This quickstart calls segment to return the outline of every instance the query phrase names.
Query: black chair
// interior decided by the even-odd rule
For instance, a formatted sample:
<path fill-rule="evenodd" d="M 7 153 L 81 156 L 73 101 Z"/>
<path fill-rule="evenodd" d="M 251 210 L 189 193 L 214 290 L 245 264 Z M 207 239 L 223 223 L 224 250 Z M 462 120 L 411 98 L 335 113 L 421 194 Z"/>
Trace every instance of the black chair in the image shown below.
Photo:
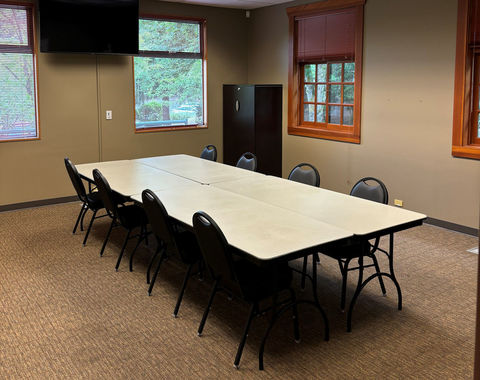
<path fill-rule="evenodd" d="M 94 192 L 90 191 L 87 193 L 82 180 L 74 164 L 68 158 L 64 158 L 65 166 L 71 181 L 74 187 L 78 197 L 82 203 L 82 205 L 79 213 L 72 233 L 75 233 L 79 224 L 82 231 L 83 231 L 83 225 L 84 217 L 89 209 L 93 212 L 88 228 L 83 241 L 83 245 L 86 245 L 87 240 L 93 224 L 93 221 L 98 218 L 106 216 L 107 215 L 96 216 L 98 211 L 105 208 L 98 192 Z"/>
<path fill-rule="evenodd" d="M 188 268 L 185 274 L 181 290 L 172 316 L 177 317 L 179 309 L 187 283 L 192 274 L 193 268 L 196 264 L 200 266 L 201 256 L 200 250 L 194 234 L 189 231 L 178 231 L 170 221 L 169 216 L 163 204 L 151 190 L 147 189 L 142 192 L 142 198 L 143 206 L 147 215 L 152 231 L 156 238 L 158 243 L 158 247 L 151 260 L 147 272 L 147 283 L 150 282 L 148 293 L 150 296 L 154 285 L 162 262 L 169 253 L 176 254 L 184 263 L 188 264 Z M 151 281 L 149 281 L 149 274 L 153 261 L 160 252 L 162 252 L 155 272 Z"/>
<path fill-rule="evenodd" d="M 237 162 L 236 167 L 252 171 L 256 171 L 257 167 L 257 159 L 256 157 L 253 153 L 247 152 L 241 156 Z"/>
<path fill-rule="evenodd" d="M 361 269 L 358 267 L 348 268 L 352 259 L 359 258 L 362 254 L 362 246 L 361 242 L 356 242 L 332 247 L 321 252 L 337 260 L 339 265 L 342 276 L 342 284 L 341 301 L 340 306 L 342 311 L 345 310 L 346 289 L 348 273 L 349 271 Z M 382 181 L 372 177 L 366 177 L 359 180 L 352 188 L 350 195 L 361 198 L 385 204 L 388 204 L 388 192 L 386 187 Z M 368 250 L 366 255 L 362 255 L 371 258 L 374 263 L 366 265 L 362 264 L 362 268 L 375 267 L 382 293 L 385 295 L 386 291 L 379 267 L 378 261 L 375 255 L 378 250 L 382 251 L 379 247 L 380 237 L 376 237 L 373 244 L 368 241 Z"/>
<path fill-rule="evenodd" d="M 229 293 L 240 297 L 251 305 L 250 310 L 241 340 L 239 344 L 234 362 L 234 366 L 238 369 L 242 353 L 253 317 L 257 316 L 266 311 L 259 308 L 259 302 L 267 298 L 273 297 L 273 306 L 269 308 L 274 310 L 270 326 L 262 344 L 261 351 L 262 355 L 267 335 L 275 320 L 275 312 L 277 305 L 277 293 L 284 290 L 288 290 L 290 295 L 288 307 L 293 307 L 295 341 L 299 341 L 299 332 L 295 293 L 290 286 L 292 279 L 292 272 L 288 264 L 262 267 L 256 265 L 249 261 L 234 257 L 235 249 L 228 245 L 226 238 L 214 220 L 206 213 L 199 211 L 193 215 L 193 227 L 206 265 L 210 274 L 214 281 L 213 287 L 198 330 L 198 336 L 202 335 L 203 329 L 214 298 L 217 291 L 223 289 Z M 263 370 L 263 358 L 260 366 Z"/>
<path fill-rule="evenodd" d="M 113 218 L 106 236 L 99 255 L 102 256 L 106 246 L 113 227 L 121 226 L 127 230 L 127 233 L 114 270 L 118 271 L 119 266 L 129 239 L 137 236 L 131 236 L 132 231 L 137 228 L 140 228 L 139 238 L 146 237 L 147 233 L 146 226 L 148 222 L 145 212 L 142 207 L 133 204 L 129 205 L 121 204 L 117 204 L 117 199 L 108 182 L 98 169 L 93 169 L 93 175 L 99 194 L 108 213 Z M 132 256 L 138 246 L 138 243 L 132 253 Z"/>
<path fill-rule="evenodd" d="M 297 182 L 317 187 L 321 186 L 320 185 L 320 176 L 318 170 L 312 165 L 308 163 L 300 163 L 293 168 L 289 174 L 288 179 Z M 303 260 L 303 264 L 301 286 L 303 290 L 305 287 L 305 282 L 308 260 L 308 256 L 305 256 Z M 313 264 L 320 262 L 319 257 L 316 252 L 313 256 Z"/>
<path fill-rule="evenodd" d="M 308 163 L 300 163 L 292 169 L 287 179 L 297 182 L 317 187 L 321 186 L 320 185 L 320 176 L 318 170 L 312 165 Z"/>
<path fill-rule="evenodd" d="M 200 158 L 206 159 L 212 161 L 216 161 L 217 159 L 217 150 L 215 146 L 213 145 L 207 145 L 203 150 L 200 156 Z"/>

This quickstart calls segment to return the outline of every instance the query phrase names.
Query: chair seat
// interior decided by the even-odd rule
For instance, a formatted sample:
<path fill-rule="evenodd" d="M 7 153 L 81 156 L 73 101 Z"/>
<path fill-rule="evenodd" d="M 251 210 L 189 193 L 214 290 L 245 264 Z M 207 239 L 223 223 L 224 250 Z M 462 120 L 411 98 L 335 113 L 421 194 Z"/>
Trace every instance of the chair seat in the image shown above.
<path fill-rule="evenodd" d="M 235 262 L 235 266 L 239 279 L 242 290 L 246 299 L 252 302 L 257 302 L 272 296 L 276 291 L 280 291 L 289 288 L 292 280 L 292 269 L 285 263 L 274 266 L 262 267 L 255 264 L 249 261 L 243 259 Z M 275 276 L 276 278 L 276 288 L 275 285 Z"/>
<path fill-rule="evenodd" d="M 362 250 L 362 245 L 358 242 L 354 242 L 356 243 L 345 244 L 334 246 L 329 247 L 325 249 L 322 249 L 321 253 L 336 259 L 340 259 L 343 258 L 348 259 L 357 258 L 361 256 Z"/>
<path fill-rule="evenodd" d="M 182 261 L 188 264 L 192 264 L 198 261 L 201 257 L 201 251 L 196 239 L 195 234 L 189 231 L 182 231 L 177 234 L 176 239 L 180 253 Z"/>
<path fill-rule="evenodd" d="M 98 192 L 93 192 L 86 195 L 88 200 L 89 207 L 93 209 L 94 210 L 99 210 L 103 208 L 104 206 L 100 196 Z"/>
<path fill-rule="evenodd" d="M 145 212 L 142 207 L 135 205 L 127 205 L 129 206 L 118 207 L 118 215 L 121 223 L 124 227 L 128 229 L 132 229 L 140 226 L 148 224 L 148 220 Z"/>

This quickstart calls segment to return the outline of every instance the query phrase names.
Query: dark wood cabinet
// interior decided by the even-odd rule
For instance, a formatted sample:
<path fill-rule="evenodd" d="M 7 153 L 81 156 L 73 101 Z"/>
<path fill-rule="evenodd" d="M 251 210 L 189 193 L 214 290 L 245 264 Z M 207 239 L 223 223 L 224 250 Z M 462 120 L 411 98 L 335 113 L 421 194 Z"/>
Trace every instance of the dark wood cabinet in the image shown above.
<path fill-rule="evenodd" d="M 257 157 L 257 171 L 265 174 L 281 176 L 282 166 L 282 85 L 223 85 L 223 162 L 234 166 L 242 154 L 246 152 L 254 153 Z"/>

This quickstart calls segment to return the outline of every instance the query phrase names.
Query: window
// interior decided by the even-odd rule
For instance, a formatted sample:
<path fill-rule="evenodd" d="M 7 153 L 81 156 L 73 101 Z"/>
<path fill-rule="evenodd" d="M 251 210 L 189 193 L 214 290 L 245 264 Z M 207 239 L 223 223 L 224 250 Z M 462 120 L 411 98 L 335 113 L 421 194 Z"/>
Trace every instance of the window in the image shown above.
<path fill-rule="evenodd" d="M 37 105 L 35 68 L 36 68 L 33 32 L 32 7 L 28 5 L 0 4 L 0 141 L 8 141 L 34 139 L 39 138 L 37 118 Z"/>
<path fill-rule="evenodd" d="M 456 59 L 455 74 L 454 99 L 452 156 L 480 159 L 480 99 L 479 95 L 480 89 L 480 0 L 458 0 L 458 9 Z"/>
<path fill-rule="evenodd" d="M 197 128 L 206 126 L 206 79 L 205 28 L 205 20 L 191 20 L 144 17 L 139 19 L 139 56 L 134 58 L 136 131 L 140 132 L 164 130 Z"/>
<path fill-rule="evenodd" d="M 290 47 L 288 125 L 289 134 L 329 139 L 356 143 L 360 142 L 361 75 L 363 40 L 363 10 L 364 0 L 327 0 L 321 2 L 298 6 L 287 9 L 290 25 Z"/>

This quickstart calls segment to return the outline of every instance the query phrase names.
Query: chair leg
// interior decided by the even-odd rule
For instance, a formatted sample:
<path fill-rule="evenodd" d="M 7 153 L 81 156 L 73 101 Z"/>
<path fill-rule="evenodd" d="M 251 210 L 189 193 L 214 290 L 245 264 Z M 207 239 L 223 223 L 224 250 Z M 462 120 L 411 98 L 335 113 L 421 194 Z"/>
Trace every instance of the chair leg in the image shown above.
<path fill-rule="evenodd" d="M 197 332 L 197 335 L 200 336 L 202 335 L 205 324 L 215 295 L 217 291 L 219 280 L 215 280 L 214 285 L 212 289 L 208 303 L 203 315 L 202 319 Z"/>
<path fill-rule="evenodd" d="M 299 343 L 300 341 L 299 321 L 297 304 L 296 301 L 296 296 L 294 291 L 291 287 L 289 290 L 290 292 L 292 304 L 292 309 L 293 315 L 292 315 L 294 326 L 294 338 L 296 343 Z"/>
<path fill-rule="evenodd" d="M 378 261 L 375 255 L 373 254 L 371 257 L 372 259 L 377 273 L 380 273 L 380 269 L 379 266 Z M 379 275 L 378 278 L 379 282 L 383 295 L 386 295 L 386 291 L 384 283 L 381 275 Z"/>
<path fill-rule="evenodd" d="M 302 278 L 301 279 L 301 289 L 304 290 L 305 288 L 306 272 L 307 270 L 308 256 L 305 256 L 303 260 Z"/>
<path fill-rule="evenodd" d="M 85 209 L 86 203 L 84 202 L 81 207 L 80 211 L 76 220 L 76 222 L 73 230 L 72 233 L 75 234 L 80 220 L 82 216 L 86 211 Z"/>
<path fill-rule="evenodd" d="M 314 264 L 315 262 L 318 266 L 320 264 L 320 260 L 319 255 L 320 254 L 316 253 L 314 255 Z"/>
<path fill-rule="evenodd" d="M 115 219 L 112 219 L 112 221 L 106 236 L 100 252 L 100 257 L 102 257 L 106 246 L 110 235 L 115 222 Z"/>
<path fill-rule="evenodd" d="M 143 232 L 143 226 L 142 229 L 141 233 L 140 233 L 136 244 L 130 256 L 129 265 L 129 271 L 132 272 L 133 270 L 133 258 L 136 251 L 142 240 L 144 240 L 146 236 Z"/>
<path fill-rule="evenodd" d="M 125 239 L 121 250 L 115 267 L 115 270 L 118 271 L 119 266 L 125 250 L 127 244 L 132 230 L 128 230 L 128 232 Z"/>
<path fill-rule="evenodd" d="M 155 272 L 150 283 L 148 291 L 148 295 L 151 296 L 152 290 L 154 285 L 162 263 L 166 255 L 166 248 L 162 253 Z"/>
<path fill-rule="evenodd" d="M 83 246 L 85 246 L 90 232 L 93 224 L 93 222 L 98 211 L 99 210 L 94 210 L 93 214 L 90 221 L 86 234 L 83 241 Z"/>
<path fill-rule="evenodd" d="M 158 245 L 156 250 L 154 254 L 152 256 L 150 260 L 149 264 L 147 268 L 146 279 L 147 284 L 150 284 L 150 275 L 151 269 L 153 265 L 155 259 L 160 251 L 162 247 L 161 245 Z"/>
<path fill-rule="evenodd" d="M 181 302 L 182 302 L 183 297 L 186 286 L 190 277 L 191 272 L 193 267 L 195 263 L 193 263 L 189 265 L 183 281 L 182 287 L 179 295 L 177 301 L 173 314 L 175 318 L 177 317 Z"/>
<path fill-rule="evenodd" d="M 344 312 L 345 308 L 346 298 L 346 291 L 348 275 L 348 268 L 350 260 L 351 259 L 347 259 L 343 265 L 343 268 L 341 260 L 338 260 L 341 269 L 342 279 L 341 299 L 340 306 L 341 311 Z"/>
<path fill-rule="evenodd" d="M 245 325 L 243 335 L 238 347 L 234 363 L 234 366 L 237 370 L 239 367 L 239 363 L 241 358 L 248 334 L 249 329 L 254 316 L 255 316 L 255 312 L 257 309 L 257 303 L 253 303 L 250 309 L 250 312 Z"/>

